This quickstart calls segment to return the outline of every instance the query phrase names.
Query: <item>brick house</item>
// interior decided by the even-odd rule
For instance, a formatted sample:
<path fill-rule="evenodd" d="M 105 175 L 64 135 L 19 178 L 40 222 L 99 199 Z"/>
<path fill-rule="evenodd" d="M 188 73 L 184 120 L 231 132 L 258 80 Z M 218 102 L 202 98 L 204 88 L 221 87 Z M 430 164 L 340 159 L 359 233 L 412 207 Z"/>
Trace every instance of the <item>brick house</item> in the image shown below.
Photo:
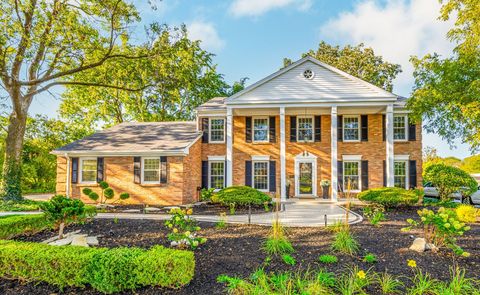
<path fill-rule="evenodd" d="M 233 185 L 247 185 L 274 194 L 279 194 L 282 199 L 289 197 L 310 197 L 324 196 L 335 202 L 348 183 L 352 192 L 384 186 L 411 188 L 421 185 L 422 152 L 422 125 L 409 120 L 404 98 L 393 94 L 310 57 L 305 57 L 227 98 L 214 98 L 197 108 L 195 122 L 124 123 L 53 151 L 57 156 L 57 193 L 81 198 L 81 188 L 88 187 L 98 189 L 98 182 L 105 179 L 116 192 L 128 192 L 131 196 L 129 202 L 161 205 L 187 203 L 197 200 L 201 187 L 220 188 Z M 331 182 L 330 190 L 324 194 L 320 184 L 323 179 Z"/>

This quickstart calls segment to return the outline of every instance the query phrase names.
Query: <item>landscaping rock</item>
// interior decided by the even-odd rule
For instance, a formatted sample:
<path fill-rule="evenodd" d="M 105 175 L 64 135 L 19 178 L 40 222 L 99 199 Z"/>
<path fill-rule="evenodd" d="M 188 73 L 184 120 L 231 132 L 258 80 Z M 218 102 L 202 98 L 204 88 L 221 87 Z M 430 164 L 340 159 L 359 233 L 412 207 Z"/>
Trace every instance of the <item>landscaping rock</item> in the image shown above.
<path fill-rule="evenodd" d="M 138 209 L 127 209 L 122 211 L 124 213 L 139 213 L 142 211 Z"/>
<path fill-rule="evenodd" d="M 73 239 L 73 235 L 62 239 L 54 241 L 49 243 L 49 245 L 58 246 L 63 246 L 71 244 Z"/>
<path fill-rule="evenodd" d="M 93 246 L 98 246 L 99 244 L 98 238 L 94 236 L 90 237 L 87 237 L 86 240 L 87 244 Z"/>
<path fill-rule="evenodd" d="M 152 207 L 147 207 L 143 210 L 147 213 L 152 213 L 161 211 L 161 209 L 160 208 Z"/>
<path fill-rule="evenodd" d="M 59 239 L 58 235 L 55 236 L 46 240 L 42 241 L 42 243 L 47 244 L 49 244 L 53 242 L 58 240 Z M 80 230 L 77 230 L 72 232 L 64 234 L 64 239 L 65 239 L 73 235 L 77 234 L 81 232 Z"/>
<path fill-rule="evenodd" d="M 162 208 L 166 211 L 169 211 L 173 209 L 180 209 L 180 207 L 176 206 L 167 206 Z"/>
<path fill-rule="evenodd" d="M 87 241 L 87 235 L 73 235 L 72 238 L 71 245 L 76 246 L 78 246 L 89 247 Z"/>
<path fill-rule="evenodd" d="M 102 209 L 115 208 L 115 206 L 114 205 L 106 204 L 97 204 L 96 207 L 98 209 Z"/>
<path fill-rule="evenodd" d="M 423 252 L 426 250 L 426 244 L 427 244 L 425 239 L 423 238 L 416 238 L 413 242 L 409 249 L 414 251 L 422 253 Z"/>

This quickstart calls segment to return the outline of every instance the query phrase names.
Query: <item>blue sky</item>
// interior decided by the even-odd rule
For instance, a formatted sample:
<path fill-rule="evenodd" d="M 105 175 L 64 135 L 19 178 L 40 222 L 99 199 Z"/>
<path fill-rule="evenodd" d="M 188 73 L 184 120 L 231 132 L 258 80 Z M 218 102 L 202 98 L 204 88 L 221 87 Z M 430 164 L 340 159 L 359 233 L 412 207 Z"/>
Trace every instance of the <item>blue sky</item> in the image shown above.
<path fill-rule="evenodd" d="M 223 74 L 229 83 L 248 76 L 250 84 L 281 68 L 283 57 L 298 59 L 302 53 L 310 49 L 315 49 L 321 40 L 338 45 L 365 43 L 389 61 L 401 64 L 404 71 L 395 81 L 394 93 L 406 96 L 410 95 L 412 84 L 412 68 L 408 60 L 411 55 L 423 55 L 430 52 L 437 52 L 443 55 L 449 55 L 453 46 L 445 39 L 445 33 L 452 24 L 437 21 L 439 7 L 438 0 L 391 0 L 385 1 L 363 0 L 174 0 L 153 0 L 158 9 L 152 10 L 147 0 L 134 1 L 142 17 L 142 23 L 136 27 L 137 37 L 141 41 L 144 25 L 154 21 L 171 25 L 186 24 L 192 39 L 202 40 L 203 47 L 216 55 L 214 60 L 218 65 L 218 71 Z M 437 136 L 424 132 L 424 146 L 434 146 L 442 156 L 453 155 L 462 158 L 469 155 L 468 146 L 457 143 L 457 148 L 452 150 Z M 47 94 L 35 99 L 32 108 L 32 113 L 40 113 L 55 117 L 59 99 Z M 54 93 L 59 94 L 62 89 L 56 89 Z"/>

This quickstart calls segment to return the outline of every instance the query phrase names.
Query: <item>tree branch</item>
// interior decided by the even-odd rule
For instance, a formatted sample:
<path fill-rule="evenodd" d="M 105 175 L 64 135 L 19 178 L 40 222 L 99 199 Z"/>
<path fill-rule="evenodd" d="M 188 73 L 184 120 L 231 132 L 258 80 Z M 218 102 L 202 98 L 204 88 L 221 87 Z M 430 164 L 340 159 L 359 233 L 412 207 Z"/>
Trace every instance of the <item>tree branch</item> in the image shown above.
<path fill-rule="evenodd" d="M 33 15 L 36 7 L 36 0 L 31 0 L 30 7 L 31 5 L 31 10 L 25 13 L 25 22 L 23 26 L 24 32 L 18 45 L 14 61 L 12 67 L 12 71 L 11 78 L 17 81 L 19 80 L 19 74 L 23 60 L 25 56 L 24 55 L 26 51 L 28 42 L 30 37 L 30 32 L 32 24 L 33 19 Z"/>

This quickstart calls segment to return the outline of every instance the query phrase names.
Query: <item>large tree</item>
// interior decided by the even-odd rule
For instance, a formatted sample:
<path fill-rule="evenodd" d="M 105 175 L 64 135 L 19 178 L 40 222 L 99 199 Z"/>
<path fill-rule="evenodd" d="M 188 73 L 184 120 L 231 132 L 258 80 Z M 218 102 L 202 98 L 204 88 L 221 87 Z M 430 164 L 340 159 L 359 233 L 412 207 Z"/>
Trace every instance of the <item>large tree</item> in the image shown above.
<path fill-rule="evenodd" d="M 120 59 L 131 59 L 142 58 L 146 56 L 137 56 L 123 51 L 124 44 L 128 44 L 129 26 L 140 18 L 134 6 L 122 0 L 5 0 L 1 3 L 0 18 L 0 85 L 9 96 L 11 108 L 8 122 L 3 169 L 0 195 L 7 199 L 21 200 L 21 189 L 20 185 L 22 152 L 28 110 L 34 97 L 39 94 L 59 85 L 84 85 L 135 90 L 128 85 L 121 85 L 100 84 L 95 81 L 75 80 L 75 74 L 103 65 L 105 62 Z"/>
<path fill-rule="evenodd" d="M 347 45 L 346 47 L 334 46 L 322 41 L 316 50 L 311 50 L 301 56 L 311 56 L 319 60 L 346 72 L 354 76 L 369 82 L 388 91 L 392 91 L 393 87 L 393 81 L 397 75 L 401 72 L 401 67 L 397 64 L 393 64 L 383 60 L 381 56 L 375 55 L 374 50 L 369 47 L 365 47 L 363 43 L 356 46 Z M 290 59 L 284 58 L 284 67 L 292 63 Z"/>
<path fill-rule="evenodd" d="M 456 46 L 451 57 L 443 58 L 436 54 L 429 54 L 421 58 L 413 57 L 412 61 L 415 68 L 414 74 L 415 82 L 412 95 L 408 102 L 409 107 L 418 119 L 423 119 L 424 127 L 430 132 L 435 132 L 452 144 L 454 140 L 459 139 L 469 144 L 473 152 L 480 148 L 480 4 L 478 0 L 444 0 L 441 12 L 440 19 L 446 21 L 452 17 L 456 18 L 454 27 L 448 32 L 447 36 Z"/>
<path fill-rule="evenodd" d="M 110 84 L 124 86 L 125 80 L 137 87 L 148 84 L 142 91 L 134 92 L 119 89 L 86 87 L 79 85 L 67 86 L 60 108 L 61 115 L 69 119 L 86 122 L 86 124 L 111 125 L 127 121 L 157 121 L 188 120 L 193 118 L 195 108 L 212 97 L 227 95 L 230 87 L 225 83 L 221 75 L 216 72 L 215 66 L 212 61 L 212 55 L 201 48 L 199 41 L 191 41 L 184 26 L 177 28 L 170 28 L 164 25 L 153 24 L 148 30 L 148 35 L 155 37 L 153 41 L 159 49 L 159 54 L 152 58 L 132 61 L 128 60 L 121 62 L 106 62 L 102 66 L 75 74 L 73 79 L 80 80 L 94 81 L 100 84 Z M 131 46 L 127 49 L 134 55 L 139 55 L 148 50 L 141 46 Z"/>

